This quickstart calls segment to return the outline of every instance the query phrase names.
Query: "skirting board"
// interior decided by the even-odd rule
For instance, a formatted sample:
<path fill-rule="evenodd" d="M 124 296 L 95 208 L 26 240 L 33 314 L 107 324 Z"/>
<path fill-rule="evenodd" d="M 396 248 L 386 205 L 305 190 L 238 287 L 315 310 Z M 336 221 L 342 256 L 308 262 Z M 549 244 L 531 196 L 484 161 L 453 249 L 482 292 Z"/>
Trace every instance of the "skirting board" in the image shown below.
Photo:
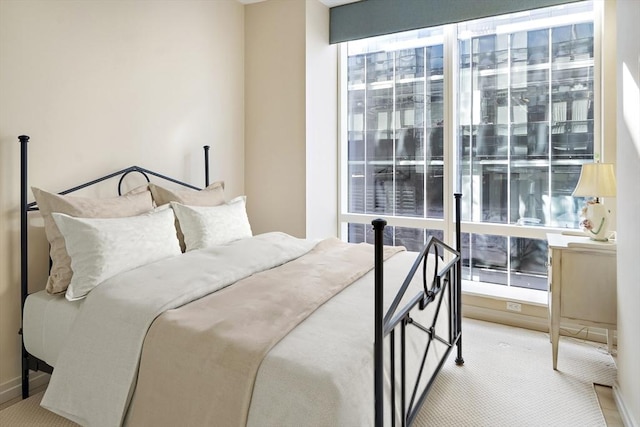
<path fill-rule="evenodd" d="M 21 396 L 22 392 L 22 381 L 21 377 L 17 377 L 2 384 L 0 384 L 0 405 L 8 401 Z M 35 372 L 31 371 L 29 377 L 29 382 L 31 390 L 44 385 L 49 382 L 50 375 L 43 372 Z"/>
<path fill-rule="evenodd" d="M 633 418 L 633 416 L 626 406 L 617 381 L 615 381 L 613 387 L 613 392 L 614 400 L 625 427 L 640 427 L 640 425 Z"/>

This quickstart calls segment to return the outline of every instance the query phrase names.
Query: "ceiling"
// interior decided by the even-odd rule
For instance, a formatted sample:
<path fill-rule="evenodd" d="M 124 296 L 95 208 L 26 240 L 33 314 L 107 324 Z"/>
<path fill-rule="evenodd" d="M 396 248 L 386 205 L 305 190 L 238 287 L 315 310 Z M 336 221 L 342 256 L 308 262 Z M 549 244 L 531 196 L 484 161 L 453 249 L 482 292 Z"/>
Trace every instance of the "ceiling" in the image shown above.
<path fill-rule="evenodd" d="M 319 0 L 320 2 L 329 7 L 332 7 L 341 5 L 355 2 L 361 0 Z M 237 0 L 241 3 L 246 4 L 256 3 L 261 2 L 267 0 Z"/>
<path fill-rule="evenodd" d="M 355 2 L 360 0 L 318 0 L 322 3 L 329 7 L 332 7 L 341 5 Z"/>

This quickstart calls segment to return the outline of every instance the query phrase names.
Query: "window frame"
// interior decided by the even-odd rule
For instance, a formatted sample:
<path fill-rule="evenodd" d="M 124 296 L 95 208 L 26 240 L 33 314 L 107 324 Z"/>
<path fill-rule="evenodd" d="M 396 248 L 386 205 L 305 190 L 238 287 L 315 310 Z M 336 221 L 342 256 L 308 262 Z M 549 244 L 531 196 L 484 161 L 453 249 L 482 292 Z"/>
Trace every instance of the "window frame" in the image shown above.
<path fill-rule="evenodd" d="M 443 25 L 444 115 L 445 123 L 444 130 L 443 156 L 444 168 L 443 191 L 443 218 L 439 219 L 372 214 L 348 213 L 348 116 L 347 48 L 346 43 L 339 43 L 338 48 L 338 92 L 339 96 L 338 115 L 339 134 L 338 139 L 339 184 L 338 191 L 338 225 L 339 237 L 345 241 L 348 237 L 348 223 L 370 224 L 373 219 L 380 218 L 386 219 L 389 226 L 436 230 L 443 230 L 445 241 L 454 239 L 454 192 L 459 192 L 460 183 L 456 183 L 458 172 L 458 161 L 454 156 L 457 150 L 457 136 L 458 122 L 456 110 L 456 96 L 459 79 L 457 70 L 458 52 L 458 24 Z M 593 0 L 594 42 L 594 86 L 593 90 L 594 104 L 593 110 L 594 124 L 594 159 L 601 159 L 607 150 L 603 145 L 602 103 L 604 86 L 602 81 L 603 1 Z M 463 221 L 461 225 L 462 234 L 482 234 L 518 238 L 546 240 L 546 233 L 561 233 L 566 232 L 583 234 L 577 229 L 569 229 L 560 227 L 505 224 L 483 222 Z M 507 271 L 511 270 L 511 259 L 507 257 Z M 504 288 L 503 284 L 488 284 Z M 511 288 L 509 278 L 506 287 Z M 554 25 L 550 24 L 543 27 L 548 28 Z"/>

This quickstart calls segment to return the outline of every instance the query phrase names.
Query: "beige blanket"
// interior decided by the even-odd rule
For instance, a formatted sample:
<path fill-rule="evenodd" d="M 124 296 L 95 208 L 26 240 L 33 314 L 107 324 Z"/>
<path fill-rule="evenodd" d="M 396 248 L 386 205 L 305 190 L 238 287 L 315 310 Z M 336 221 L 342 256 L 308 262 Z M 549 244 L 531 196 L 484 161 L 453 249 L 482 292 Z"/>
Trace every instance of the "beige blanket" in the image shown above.
<path fill-rule="evenodd" d="M 147 334 L 143 350 L 137 388 L 132 401 L 127 421 L 128 425 L 206 425 L 245 426 L 257 371 L 266 353 L 289 332 L 326 301 L 373 268 L 373 253 L 371 245 L 351 245 L 332 239 L 322 242 L 306 255 L 277 268 L 254 275 L 218 292 L 180 308 L 168 311 L 155 321 Z M 401 249 L 385 248 L 385 259 Z"/>
<path fill-rule="evenodd" d="M 281 265 L 308 252 L 317 243 L 295 238 L 282 233 L 268 233 L 220 246 L 186 253 L 176 257 L 147 265 L 118 275 L 104 282 L 90 293 L 78 313 L 64 346 L 55 363 L 55 369 L 40 405 L 79 424 L 94 427 L 115 427 L 122 424 L 135 385 L 141 351 L 145 336 L 154 319 L 164 311 L 181 306 L 225 287 L 255 273 Z"/>

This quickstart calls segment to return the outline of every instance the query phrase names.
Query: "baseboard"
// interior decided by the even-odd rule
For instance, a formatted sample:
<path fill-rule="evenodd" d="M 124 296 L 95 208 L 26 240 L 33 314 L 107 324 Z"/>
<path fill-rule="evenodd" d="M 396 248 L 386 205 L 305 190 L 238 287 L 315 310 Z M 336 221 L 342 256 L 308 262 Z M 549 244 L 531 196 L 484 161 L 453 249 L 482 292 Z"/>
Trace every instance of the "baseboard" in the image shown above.
<path fill-rule="evenodd" d="M 616 404 L 617 408 L 622 420 L 625 427 L 638 427 L 640 426 L 633 417 L 631 413 L 625 403 L 620 389 L 617 380 L 613 386 L 613 392 L 614 400 Z"/>
<path fill-rule="evenodd" d="M 7 402 L 22 395 L 22 381 L 21 377 L 17 377 L 4 383 L 0 384 L 0 405 Z M 48 384 L 50 376 L 49 374 L 42 372 L 35 372 L 31 371 L 29 378 L 30 389 L 32 390 L 38 387 Z"/>
<path fill-rule="evenodd" d="M 542 332 L 549 333 L 549 323 L 548 319 L 514 312 L 495 310 L 495 309 L 463 304 L 463 316 L 475 319 L 493 322 Z M 560 335 L 602 343 L 607 343 L 606 330 L 592 327 L 585 328 L 580 326 L 563 323 L 561 326 Z"/>

